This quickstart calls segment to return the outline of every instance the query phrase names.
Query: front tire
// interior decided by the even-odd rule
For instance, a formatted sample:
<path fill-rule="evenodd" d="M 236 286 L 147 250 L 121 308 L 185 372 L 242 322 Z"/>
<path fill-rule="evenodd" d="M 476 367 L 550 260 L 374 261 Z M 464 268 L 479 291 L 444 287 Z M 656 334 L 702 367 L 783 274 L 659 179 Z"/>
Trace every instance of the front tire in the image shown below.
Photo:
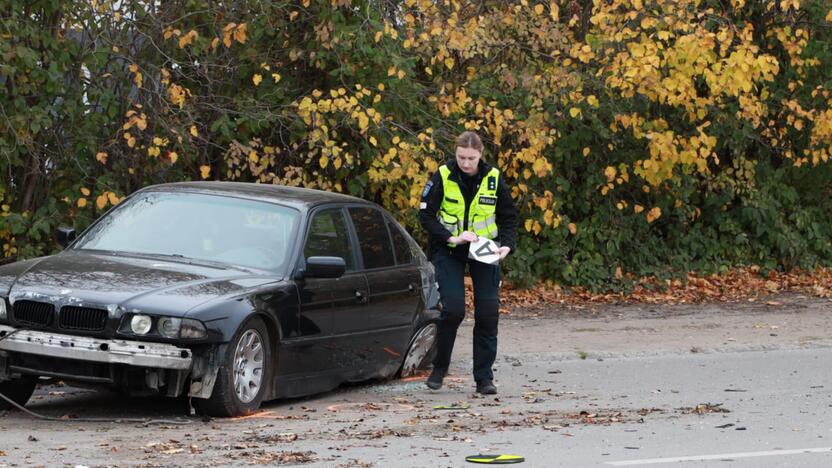
<path fill-rule="evenodd" d="M 217 379 L 211 397 L 200 402 L 199 406 L 206 415 L 221 417 L 230 417 L 250 414 L 259 408 L 270 384 L 272 361 L 272 351 L 270 339 L 266 326 L 260 318 L 252 318 L 239 328 L 227 347 L 225 357 L 218 371 Z"/>
<path fill-rule="evenodd" d="M 37 378 L 33 377 L 21 377 L 23 378 L 0 382 L 0 393 L 22 406 L 26 404 L 33 393 L 37 383 Z M 0 397 L 0 410 L 8 410 L 16 407 L 4 399 Z"/>
<path fill-rule="evenodd" d="M 425 369 L 430 365 L 436 352 L 437 323 L 431 322 L 421 327 L 416 333 L 411 341 L 399 372 L 399 377 L 408 377 L 414 375 L 418 370 Z"/>

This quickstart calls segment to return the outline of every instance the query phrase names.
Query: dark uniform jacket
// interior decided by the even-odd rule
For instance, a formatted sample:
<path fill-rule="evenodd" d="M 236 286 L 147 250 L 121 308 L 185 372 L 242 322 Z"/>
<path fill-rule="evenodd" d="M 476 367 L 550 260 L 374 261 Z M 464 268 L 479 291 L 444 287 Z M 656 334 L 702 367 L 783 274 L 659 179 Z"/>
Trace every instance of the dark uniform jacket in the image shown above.
<path fill-rule="evenodd" d="M 468 249 L 466 243 L 451 249 L 447 244 L 447 239 L 453 235 L 437 220 L 437 214 L 441 206 L 444 195 L 441 175 L 438 171 L 431 176 L 422 193 L 419 218 L 422 226 L 428 233 L 429 237 L 431 255 L 442 247 L 461 259 L 467 258 Z M 517 218 L 518 212 L 511 195 L 510 189 L 501 174 L 498 180 L 497 190 L 496 221 L 498 228 L 498 236 L 495 240 L 499 245 L 510 247 L 512 254 L 516 249 Z M 459 169 L 455 160 L 450 160 L 446 164 L 450 170 L 449 179 L 455 182 L 459 185 L 465 201 L 466 215 L 484 177 L 492 167 L 480 159 L 477 175 L 469 176 Z M 464 230 L 473 230 L 467 223 L 467 215 Z"/>

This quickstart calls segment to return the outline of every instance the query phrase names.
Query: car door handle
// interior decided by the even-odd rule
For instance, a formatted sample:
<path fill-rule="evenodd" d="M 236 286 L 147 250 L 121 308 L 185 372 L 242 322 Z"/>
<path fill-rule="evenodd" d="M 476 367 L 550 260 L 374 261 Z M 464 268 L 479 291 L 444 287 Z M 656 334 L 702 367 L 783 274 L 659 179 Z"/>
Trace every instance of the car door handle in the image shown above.
<path fill-rule="evenodd" d="M 368 300 L 366 296 L 362 292 L 357 290 L 355 293 L 356 303 L 361 304 L 366 304 Z"/>
<path fill-rule="evenodd" d="M 409 283 L 411 284 L 408 284 L 408 291 L 412 293 L 415 292 L 416 288 L 414 284 L 413 283 Z"/>

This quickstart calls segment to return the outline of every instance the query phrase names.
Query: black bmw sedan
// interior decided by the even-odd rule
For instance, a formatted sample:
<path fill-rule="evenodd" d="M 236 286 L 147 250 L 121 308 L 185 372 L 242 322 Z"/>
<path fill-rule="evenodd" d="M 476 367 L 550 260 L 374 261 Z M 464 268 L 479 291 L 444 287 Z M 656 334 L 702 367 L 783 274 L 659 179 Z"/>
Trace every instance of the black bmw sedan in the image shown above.
<path fill-rule="evenodd" d="M 284 186 L 220 182 L 195 182 L 153 185 L 132 194 L 77 237 L 72 229 L 60 229 L 58 239 L 67 248 L 58 254 L 0 266 L 0 409 L 27 402 L 40 377 L 117 387 L 133 393 L 154 392 L 173 397 L 191 395 L 206 414 L 221 416 L 245 415 L 257 409 L 263 400 L 300 396 L 329 390 L 344 382 L 407 375 L 430 362 L 435 340 L 439 298 L 432 267 L 417 244 L 389 213 L 372 203 L 344 195 Z"/>

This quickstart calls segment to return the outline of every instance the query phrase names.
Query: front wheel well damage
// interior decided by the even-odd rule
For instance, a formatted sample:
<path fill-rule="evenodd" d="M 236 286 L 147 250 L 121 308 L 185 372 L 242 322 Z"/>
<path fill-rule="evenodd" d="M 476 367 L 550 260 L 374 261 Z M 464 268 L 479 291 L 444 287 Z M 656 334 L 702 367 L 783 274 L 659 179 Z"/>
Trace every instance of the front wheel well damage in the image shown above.
<path fill-rule="evenodd" d="M 218 356 L 222 356 L 225 350 L 228 345 L 226 344 L 213 345 L 192 349 L 193 359 L 193 364 L 190 376 L 190 384 L 188 394 L 189 397 L 206 399 L 211 396 L 216 379 L 220 364 Z"/>
<path fill-rule="evenodd" d="M 189 397 L 207 399 L 211 397 L 219 369 L 222 364 L 219 359 L 226 354 L 228 343 L 192 349 L 194 363 L 191 373 L 191 382 L 188 394 Z M 238 328 L 243 326 L 251 320 L 256 319 L 262 320 L 266 328 L 273 351 L 281 338 L 279 328 L 273 318 L 266 314 L 252 314 L 241 322 Z M 272 358 L 270 375 L 275 375 L 277 368 L 277 360 Z M 267 394 L 271 393 L 271 382 L 265 382 L 269 387 Z"/>

